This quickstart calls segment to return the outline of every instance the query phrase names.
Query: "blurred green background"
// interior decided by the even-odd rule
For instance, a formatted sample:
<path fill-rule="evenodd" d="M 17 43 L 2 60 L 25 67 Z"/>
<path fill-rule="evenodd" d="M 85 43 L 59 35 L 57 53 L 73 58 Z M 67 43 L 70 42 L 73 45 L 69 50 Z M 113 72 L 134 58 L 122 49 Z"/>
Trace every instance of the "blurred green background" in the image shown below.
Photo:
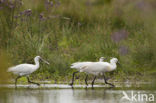
<path fill-rule="evenodd" d="M 7 70 L 8 66 L 16 65 L 22 63 L 34 63 L 33 59 L 37 54 L 44 58 L 50 62 L 50 67 L 43 63 L 38 71 L 31 75 L 31 79 L 42 80 L 55 80 L 55 82 L 64 81 L 69 81 L 72 75 L 73 69 L 70 69 L 70 64 L 77 61 L 97 61 L 101 56 L 108 57 L 117 57 L 122 65 L 117 68 L 117 70 L 112 73 L 107 75 L 115 80 L 124 82 L 128 80 L 138 82 L 136 81 L 141 81 L 150 82 L 154 80 L 156 72 L 156 66 L 155 68 L 156 60 L 156 13 L 156 0 L 134 0 L 136 1 L 128 0 L 0 0 L 0 48 L 5 54 L 5 58 L 10 58 L 4 62 L 4 59 L 0 58 L 2 62 L 1 66 L 6 64 L 6 66 L 0 68 L 1 71 Z M 81 79 L 84 78 L 84 74 L 82 74 Z"/>

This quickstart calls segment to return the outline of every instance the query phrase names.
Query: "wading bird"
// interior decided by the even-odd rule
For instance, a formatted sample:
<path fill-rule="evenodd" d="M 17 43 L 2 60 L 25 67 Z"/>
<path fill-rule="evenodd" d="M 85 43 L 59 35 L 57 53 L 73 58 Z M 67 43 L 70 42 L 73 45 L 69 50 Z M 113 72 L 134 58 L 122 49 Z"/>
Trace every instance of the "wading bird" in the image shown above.
<path fill-rule="evenodd" d="M 75 62 L 75 63 L 71 64 L 71 68 L 73 68 L 76 69 L 77 71 L 73 73 L 73 76 L 72 76 L 72 82 L 69 85 L 73 86 L 73 83 L 74 83 L 74 77 L 76 73 L 80 72 L 81 68 L 84 68 L 86 67 L 94 62 Z M 99 59 L 99 62 L 103 62 L 106 58 L 102 57 Z M 88 79 L 88 74 L 86 75 L 85 81 L 86 85 L 88 85 L 87 80 Z M 86 72 L 87 73 L 87 72 Z"/>
<path fill-rule="evenodd" d="M 37 56 L 34 58 L 35 64 L 36 65 L 32 64 L 20 64 L 9 68 L 8 71 L 8 72 L 12 72 L 13 74 L 18 75 L 16 79 L 15 80 L 15 87 L 16 89 L 17 80 L 22 77 L 25 76 L 27 77 L 28 83 L 31 83 L 39 85 L 41 84 L 30 81 L 29 76 L 29 75 L 35 71 L 39 68 L 39 60 L 41 60 L 47 64 L 50 64 L 48 62 L 43 59 L 39 56 Z"/>
<path fill-rule="evenodd" d="M 90 64 L 85 67 L 82 67 L 80 70 L 80 72 L 87 72 L 87 73 L 95 75 L 93 80 L 92 83 L 92 87 L 93 89 L 94 82 L 97 76 L 97 75 L 102 74 L 103 74 L 104 80 L 105 83 L 111 85 L 113 88 L 114 86 L 114 85 L 110 83 L 108 83 L 106 78 L 104 74 L 105 72 L 109 72 L 114 71 L 117 67 L 117 65 L 115 64 L 119 63 L 117 58 L 112 58 L 110 61 L 110 63 L 106 62 L 94 62 Z"/>

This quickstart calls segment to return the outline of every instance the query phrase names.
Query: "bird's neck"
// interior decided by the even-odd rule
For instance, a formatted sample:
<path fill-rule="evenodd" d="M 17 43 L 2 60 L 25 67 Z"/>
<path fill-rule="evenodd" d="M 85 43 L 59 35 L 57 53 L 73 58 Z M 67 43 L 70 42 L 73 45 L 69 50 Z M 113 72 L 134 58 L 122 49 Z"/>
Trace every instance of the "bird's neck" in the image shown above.
<path fill-rule="evenodd" d="M 37 70 L 39 67 L 39 61 L 37 60 L 35 60 L 35 65 Z"/>
<path fill-rule="evenodd" d="M 117 66 L 116 63 L 112 62 L 110 63 L 112 67 L 112 70 L 115 70 Z"/>

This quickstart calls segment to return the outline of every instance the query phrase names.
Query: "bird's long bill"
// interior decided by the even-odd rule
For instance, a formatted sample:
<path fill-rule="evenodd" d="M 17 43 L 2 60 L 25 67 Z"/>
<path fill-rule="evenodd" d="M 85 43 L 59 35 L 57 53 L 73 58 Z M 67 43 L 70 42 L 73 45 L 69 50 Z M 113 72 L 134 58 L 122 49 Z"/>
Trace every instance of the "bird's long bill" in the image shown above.
<path fill-rule="evenodd" d="M 107 60 L 109 58 L 105 57 L 104 56 L 104 60 Z"/>
<path fill-rule="evenodd" d="M 118 61 L 117 63 L 121 66 L 120 62 Z"/>
<path fill-rule="evenodd" d="M 45 63 L 49 65 L 50 63 L 45 60 L 41 58 L 41 60 Z"/>

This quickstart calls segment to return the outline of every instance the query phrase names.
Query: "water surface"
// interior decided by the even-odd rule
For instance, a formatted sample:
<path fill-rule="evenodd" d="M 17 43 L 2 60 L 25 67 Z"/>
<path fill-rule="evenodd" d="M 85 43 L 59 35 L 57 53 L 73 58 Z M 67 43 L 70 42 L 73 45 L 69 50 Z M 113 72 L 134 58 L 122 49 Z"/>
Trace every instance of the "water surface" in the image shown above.
<path fill-rule="evenodd" d="M 153 94 L 155 96 L 156 91 L 143 90 L 127 89 L 127 90 L 111 88 L 101 88 L 87 89 L 81 88 L 83 89 L 78 89 L 64 88 L 60 89 L 52 88 L 35 88 L 37 89 L 29 88 L 17 88 L 19 89 L 9 88 L 8 89 L 4 88 L 6 89 L 1 89 L 0 94 L 0 103 L 156 103 L 154 102 L 150 102 L 145 100 L 143 101 L 132 101 L 125 99 L 126 100 L 122 100 L 120 99 L 124 96 L 123 92 L 125 92 L 130 98 L 132 94 L 136 94 L 137 99 L 142 94 L 147 94 L 148 97 L 150 97 L 149 94 Z"/>

